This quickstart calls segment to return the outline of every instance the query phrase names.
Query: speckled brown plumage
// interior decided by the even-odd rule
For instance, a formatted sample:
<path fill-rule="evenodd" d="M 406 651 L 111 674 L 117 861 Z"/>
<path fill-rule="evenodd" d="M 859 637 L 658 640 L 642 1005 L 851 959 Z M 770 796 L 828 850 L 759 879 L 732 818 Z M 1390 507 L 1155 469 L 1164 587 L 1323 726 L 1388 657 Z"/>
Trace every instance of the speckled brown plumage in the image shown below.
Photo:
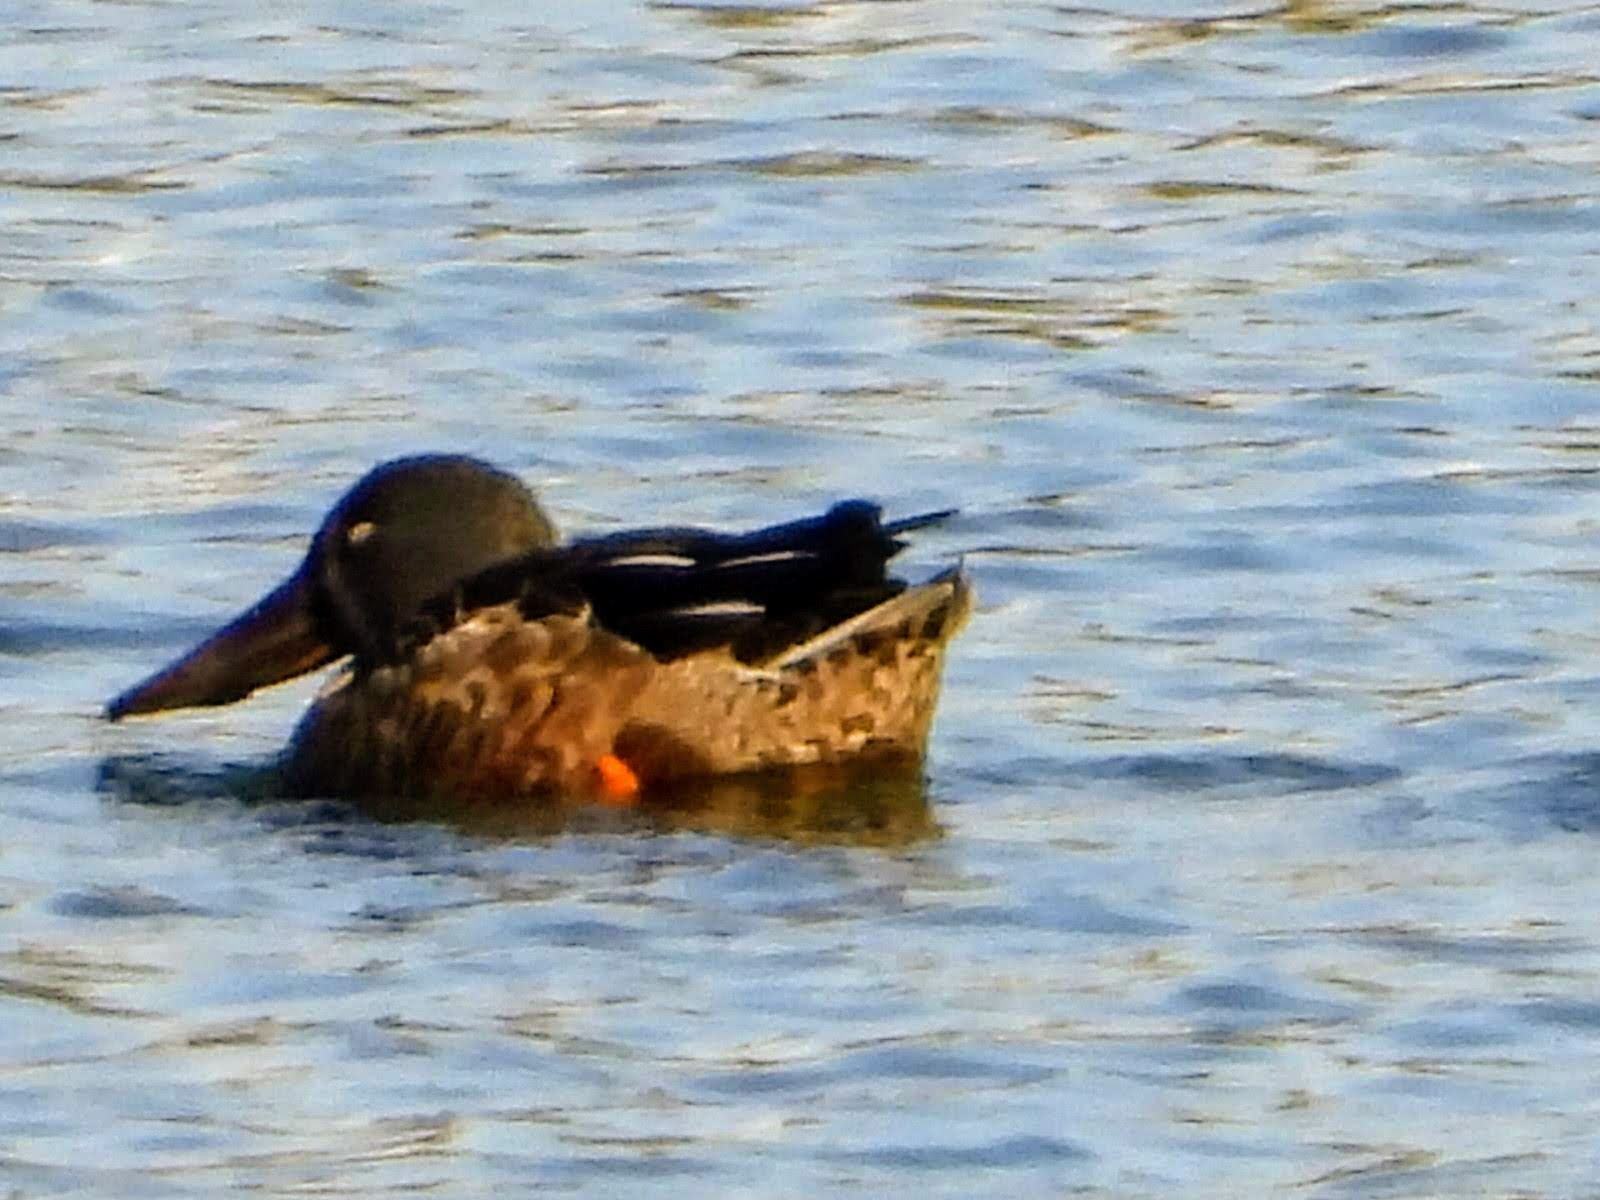
<path fill-rule="evenodd" d="M 287 775 L 294 789 L 307 794 L 508 797 L 591 793 L 600 756 L 615 753 L 636 771 L 645 787 L 687 777 L 850 760 L 921 757 L 936 702 L 945 645 L 967 617 L 971 594 L 963 576 L 954 572 L 888 601 L 765 663 L 745 665 L 723 646 L 664 662 L 595 624 L 587 613 L 526 621 L 512 604 L 486 609 L 435 638 L 402 664 L 346 673 L 321 695 L 300 725 L 288 754 Z"/>

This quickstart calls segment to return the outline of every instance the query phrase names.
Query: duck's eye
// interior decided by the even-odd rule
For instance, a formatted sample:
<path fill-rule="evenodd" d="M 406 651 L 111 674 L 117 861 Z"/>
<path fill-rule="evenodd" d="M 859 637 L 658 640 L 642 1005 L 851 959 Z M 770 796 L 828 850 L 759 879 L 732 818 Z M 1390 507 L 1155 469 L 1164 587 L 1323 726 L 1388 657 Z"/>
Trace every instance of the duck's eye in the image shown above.
<path fill-rule="evenodd" d="M 377 527 L 375 523 L 370 521 L 361 521 L 350 526 L 345 535 L 346 546 L 354 548 L 361 546 L 376 532 Z"/>

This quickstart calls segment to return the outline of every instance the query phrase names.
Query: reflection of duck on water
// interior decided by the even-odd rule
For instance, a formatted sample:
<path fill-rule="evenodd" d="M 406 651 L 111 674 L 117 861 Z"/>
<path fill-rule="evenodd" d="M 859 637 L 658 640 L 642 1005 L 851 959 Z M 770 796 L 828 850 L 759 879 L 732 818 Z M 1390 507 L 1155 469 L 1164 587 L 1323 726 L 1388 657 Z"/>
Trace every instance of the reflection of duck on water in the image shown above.
<path fill-rule="evenodd" d="M 522 839 L 568 834 L 693 832 L 722 836 L 777 839 L 804 844 L 899 848 L 941 836 L 929 803 L 927 785 L 916 762 L 800 766 L 786 770 L 682 780 L 652 788 L 647 802 L 635 805 L 530 803 L 486 795 L 431 797 L 390 794 L 313 804 L 308 812 L 302 800 L 283 802 L 282 773 L 271 763 L 225 764 L 166 754 L 130 754 L 105 757 L 98 771 L 99 790 L 122 803 L 158 807 L 214 803 L 240 804 L 273 827 L 281 825 L 313 832 L 339 830 L 340 847 L 353 819 L 362 817 L 385 823 L 427 822 L 475 837 Z"/>
<path fill-rule="evenodd" d="M 467 457 L 425 456 L 380 465 L 345 495 L 325 520 L 299 570 L 257 605 L 174 663 L 110 702 L 111 719 L 181 707 L 228 703 L 347 655 L 352 664 L 319 696 L 296 730 L 285 764 L 287 786 L 298 794 L 456 802 L 544 795 L 629 802 L 685 779 L 831 764 L 917 762 L 922 755 L 937 696 L 944 647 L 968 614 L 971 591 L 958 568 L 911 588 L 885 573 L 903 534 L 942 518 L 942 512 L 884 524 L 868 502 L 844 502 L 818 517 L 738 535 L 678 528 L 626 532 L 559 545 L 530 491 L 515 478 Z"/>

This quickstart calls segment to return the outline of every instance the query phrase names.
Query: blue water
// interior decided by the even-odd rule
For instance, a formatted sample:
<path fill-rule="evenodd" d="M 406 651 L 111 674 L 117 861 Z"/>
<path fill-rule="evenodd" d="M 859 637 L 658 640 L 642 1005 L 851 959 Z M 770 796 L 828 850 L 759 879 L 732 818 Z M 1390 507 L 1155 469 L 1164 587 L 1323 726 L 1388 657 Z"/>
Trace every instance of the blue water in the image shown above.
<path fill-rule="evenodd" d="M 1600 330 L 1600 99 L 1590 7 L 1060 6 L 917 0 L 784 6 L 612 3 L 529 5 L 345 5 L 252 16 L 229 4 L 13 4 L 0 43 L 0 1106 L 0 1187 L 8 1196 L 435 1195 L 1575 1196 L 1593 1190 L 1600 1069 L 1600 926 L 1592 885 L 1600 825 Z M 478 452 L 527 477 L 568 532 L 668 521 L 750 525 L 866 494 L 894 513 L 963 507 L 907 557 L 912 576 L 965 556 L 981 605 L 954 650 L 924 779 L 778 797 L 715 788 L 692 816 L 383 821 L 336 805 L 284 802 L 263 769 L 317 685 L 312 679 L 228 709 L 109 728 L 102 702 L 248 603 L 291 568 L 328 503 L 376 460 L 424 448 Z"/>

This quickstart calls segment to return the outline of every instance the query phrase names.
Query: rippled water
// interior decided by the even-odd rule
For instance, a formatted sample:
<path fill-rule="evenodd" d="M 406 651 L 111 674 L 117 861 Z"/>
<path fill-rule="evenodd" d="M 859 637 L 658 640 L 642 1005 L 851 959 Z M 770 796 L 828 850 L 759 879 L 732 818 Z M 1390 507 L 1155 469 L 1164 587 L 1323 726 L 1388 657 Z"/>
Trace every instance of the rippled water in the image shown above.
<path fill-rule="evenodd" d="M 943 0 L 732 6 L 611 2 L 564 6 L 347 4 L 256 17 L 230 5 L 13 4 L 0 53 L 0 889 L 0 1183 L 8 1196 L 478 1195 L 510 1189 L 601 1195 L 1573 1196 L 1593 1190 L 1600 1069 L 1600 929 L 1592 883 L 1599 831 L 1600 337 L 1600 80 L 1592 66 L 1600 16 L 1590 5 L 1075 7 Z M 821 785 L 786 795 L 716 788 L 692 811 L 553 829 L 511 814 L 371 814 L 277 799 L 264 768 L 315 683 L 200 715 L 107 728 L 99 704 L 280 578 L 329 501 L 377 459 L 424 447 L 480 452 L 530 478 L 569 531 L 665 520 L 749 524 L 864 493 L 898 513 L 961 504 L 964 516 L 918 543 L 913 574 L 965 555 L 983 603 L 956 647 L 925 779 Z"/>

